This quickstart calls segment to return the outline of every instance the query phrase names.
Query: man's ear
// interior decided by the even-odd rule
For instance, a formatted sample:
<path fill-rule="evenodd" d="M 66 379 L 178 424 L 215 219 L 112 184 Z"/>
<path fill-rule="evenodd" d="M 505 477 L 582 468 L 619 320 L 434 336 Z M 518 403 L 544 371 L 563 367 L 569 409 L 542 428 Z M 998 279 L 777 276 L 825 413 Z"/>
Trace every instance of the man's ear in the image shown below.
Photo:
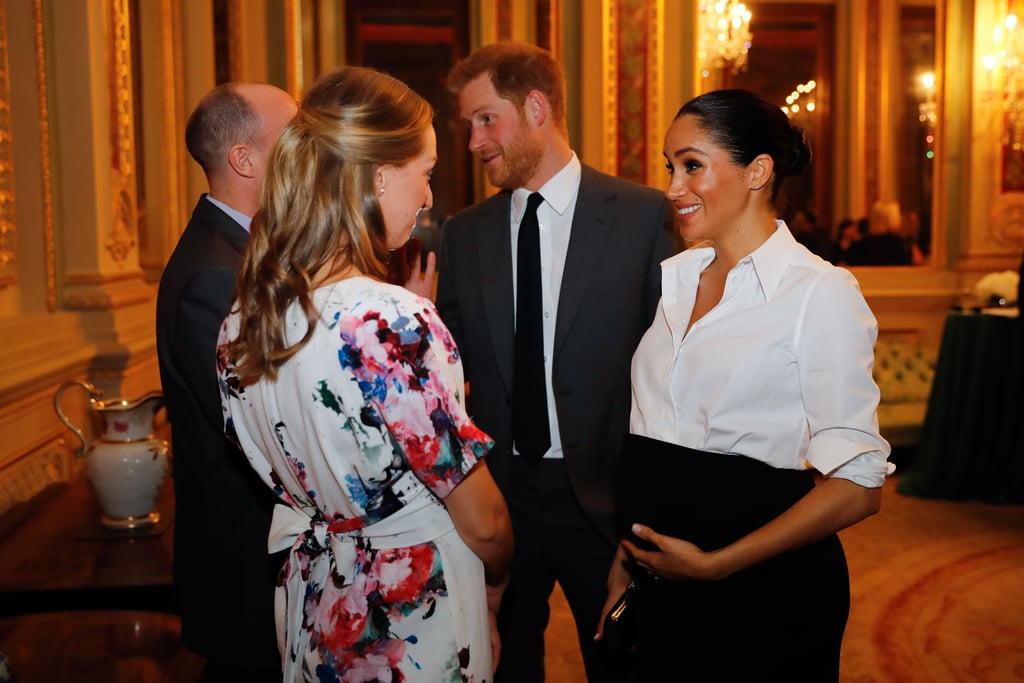
<path fill-rule="evenodd" d="M 542 126 L 550 115 L 549 104 L 546 96 L 540 90 L 532 90 L 526 97 L 523 105 L 524 115 L 538 127 Z"/>
<path fill-rule="evenodd" d="M 240 144 L 236 144 L 229 149 L 228 154 L 228 162 L 234 172 L 241 176 L 249 178 L 255 177 L 255 168 L 253 160 L 250 157 L 250 149 L 248 145 Z"/>
<path fill-rule="evenodd" d="M 748 164 L 750 188 L 754 190 L 761 190 L 771 182 L 774 171 L 774 163 L 770 155 L 765 154 L 761 154 Z"/>

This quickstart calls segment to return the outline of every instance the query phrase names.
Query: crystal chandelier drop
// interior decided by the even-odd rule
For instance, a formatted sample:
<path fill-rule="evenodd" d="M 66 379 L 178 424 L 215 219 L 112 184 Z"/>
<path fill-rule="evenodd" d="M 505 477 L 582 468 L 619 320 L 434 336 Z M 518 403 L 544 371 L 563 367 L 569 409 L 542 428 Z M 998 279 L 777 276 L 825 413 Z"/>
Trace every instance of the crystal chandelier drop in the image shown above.
<path fill-rule="evenodd" d="M 743 3 L 735 0 L 701 0 L 699 7 L 699 56 L 705 77 L 709 75 L 712 69 L 723 69 L 729 66 L 734 74 L 745 67 L 752 37 L 749 28 L 751 13 Z"/>

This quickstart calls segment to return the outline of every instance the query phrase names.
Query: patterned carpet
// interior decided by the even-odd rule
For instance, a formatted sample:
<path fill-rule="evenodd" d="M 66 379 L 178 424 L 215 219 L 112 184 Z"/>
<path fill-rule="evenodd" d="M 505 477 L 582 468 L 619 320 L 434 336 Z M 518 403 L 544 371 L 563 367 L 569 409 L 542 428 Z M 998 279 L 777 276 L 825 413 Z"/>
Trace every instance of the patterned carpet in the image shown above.
<path fill-rule="evenodd" d="M 882 514 L 842 534 L 851 567 L 853 608 L 844 643 L 842 678 L 844 683 L 1000 683 L 1024 680 L 1024 506 L 1005 506 L 973 502 L 942 502 L 899 495 L 890 481 L 886 488 Z"/>
<path fill-rule="evenodd" d="M 895 476 L 886 484 L 881 513 L 841 533 L 850 566 L 853 605 L 842 652 L 841 683 L 1007 683 L 1024 680 L 1024 507 L 970 502 L 950 502 L 915 498 L 896 493 Z M 571 619 L 561 594 L 556 594 L 547 639 L 547 670 L 550 683 L 577 683 L 585 680 Z"/>

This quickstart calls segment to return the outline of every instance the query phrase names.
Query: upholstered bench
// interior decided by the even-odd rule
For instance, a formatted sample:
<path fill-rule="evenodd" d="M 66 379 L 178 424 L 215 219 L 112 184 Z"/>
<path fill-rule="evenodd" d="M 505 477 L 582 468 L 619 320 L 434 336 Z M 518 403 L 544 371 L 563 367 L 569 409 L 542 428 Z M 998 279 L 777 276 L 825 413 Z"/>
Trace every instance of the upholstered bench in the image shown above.
<path fill-rule="evenodd" d="M 879 338 L 876 344 L 873 376 L 880 389 L 881 397 L 878 413 L 881 434 L 895 448 L 916 446 L 924 421 L 936 363 L 937 352 L 910 341 Z"/>

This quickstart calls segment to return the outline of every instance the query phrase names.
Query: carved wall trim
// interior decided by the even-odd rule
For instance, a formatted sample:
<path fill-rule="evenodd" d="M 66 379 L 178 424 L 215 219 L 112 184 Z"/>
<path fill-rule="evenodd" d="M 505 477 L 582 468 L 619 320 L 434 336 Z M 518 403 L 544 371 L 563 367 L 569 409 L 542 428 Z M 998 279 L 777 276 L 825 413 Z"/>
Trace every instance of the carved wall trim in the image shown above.
<path fill-rule="evenodd" d="M 35 63 L 39 105 L 40 137 L 40 155 L 43 196 L 43 230 L 46 276 L 46 294 L 47 310 L 51 312 L 57 311 L 55 236 L 52 177 L 48 98 L 47 65 L 43 27 L 42 0 L 33 0 L 34 37 L 36 57 Z"/>
<path fill-rule="evenodd" d="M 63 440 L 59 440 L 20 460 L 14 464 L 0 470 L 0 516 L 18 504 L 26 502 L 52 484 L 68 481 L 71 469 L 69 462 L 70 458 Z"/>
<path fill-rule="evenodd" d="M 112 173 L 112 223 L 104 246 L 116 263 L 127 266 L 128 258 L 138 244 L 137 234 L 138 212 L 135 179 L 134 125 L 130 20 L 128 0 L 111 0 L 108 16 L 111 39 L 108 44 L 110 73 Z"/>
<path fill-rule="evenodd" d="M 0 3 L 0 287 L 16 283 L 17 278 L 15 205 L 14 198 L 13 157 L 11 143 L 9 64 L 8 55 L 6 13 L 4 4 Z"/>

